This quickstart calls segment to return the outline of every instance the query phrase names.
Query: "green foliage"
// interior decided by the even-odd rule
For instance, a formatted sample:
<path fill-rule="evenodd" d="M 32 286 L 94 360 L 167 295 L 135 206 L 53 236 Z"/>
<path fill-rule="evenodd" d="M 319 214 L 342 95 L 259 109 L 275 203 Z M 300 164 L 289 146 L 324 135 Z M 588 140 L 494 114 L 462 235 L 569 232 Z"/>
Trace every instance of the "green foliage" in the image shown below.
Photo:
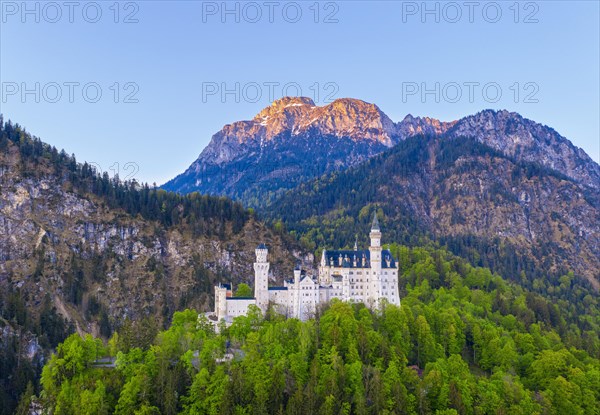
<path fill-rule="evenodd" d="M 149 316 L 142 319 L 133 321 L 126 318 L 122 325 L 118 331 L 113 337 L 113 341 L 116 342 L 115 347 L 115 351 L 110 354 L 115 355 L 117 350 L 127 352 L 133 348 L 137 348 L 146 349 L 150 347 L 155 339 L 159 329 L 155 320 Z"/>
<path fill-rule="evenodd" d="M 37 384 L 44 356 L 43 351 L 38 349 L 29 349 L 29 340 L 32 332 L 37 336 L 38 344 L 42 347 L 55 347 L 74 331 L 74 327 L 66 322 L 58 313 L 51 303 L 49 296 L 44 297 L 39 315 L 33 315 L 26 305 L 26 294 L 20 290 L 0 290 L 0 344 L 0 415 L 11 414 L 17 411 L 24 411 L 26 403 L 32 394 L 29 386 Z"/>
<path fill-rule="evenodd" d="M 522 414 L 597 414 L 600 409 L 600 361 L 581 349 L 565 346 L 565 336 L 558 330 L 564 317 L 558 309 L 554 325 L 528 319 L 536 313 L 529 308 L 542 298 L 507 282 L 485 269 L 475 268 L 443 251 L 395 246 L 403 258 L 409 258 L 402 268 L 402 306 L 384 305 L 374 312 L 363 305 L 334 301 L 313 320 L 304 322 L 272 316 L 262 317 L 258 309 L 252 308 L 248 315 L 236 318 L 231 326 L 216 334 L 209 321 L 190 310 L 174 314 L 171 328 L 158 334 L 150 347 L 118 351 L 116 369 L 98 370 L 89 365 L 102 347 L 90 338 L 82 339 L 74 335 L 61 345 L 43 371 L 43 400 L 58 413 L 84 407 L 91 413 L 240 414 Z"/>
<path fill-rule="evenodd" d="M 251 287 L 248 284 L 244 283 L 240 283 L 237 287 L 235 294 L 236 297 L 253 297 L 253 291 Z"/>
<path fill-rule="evenodd" d="M 112 393 L 115 387 L 121 387 L 121 383 L 117 374 L 93 366 L 97 359 L 106 355 L 106 350 L 100 339 L 95 339 L 88 335 L 83 339 L 77 334 L 73 334 L 64 341 L 57 349 L 56 353 L 44 367 L 40 382 L 43 389 L 41 396 L 43 405 L 53 407 L 56 414 L 108 414 L 114 403 L 114 397 Z"/>
<path fill-rule="evenodd" d="M 15 415 L 29 415 L 29 408 L 32 402 L 32 398 L 34 397 L 34 390 L 32 382 L 28 382 L 25 392 L 21 395 L 20 400 L 15 412 Z"/>

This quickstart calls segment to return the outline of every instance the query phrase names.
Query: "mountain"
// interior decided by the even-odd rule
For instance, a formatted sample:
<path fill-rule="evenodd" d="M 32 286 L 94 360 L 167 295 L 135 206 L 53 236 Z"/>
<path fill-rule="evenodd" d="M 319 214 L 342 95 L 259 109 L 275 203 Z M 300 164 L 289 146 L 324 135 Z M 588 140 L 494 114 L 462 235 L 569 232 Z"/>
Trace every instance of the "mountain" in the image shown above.
<path fill-rule="evenodd" d="M 186 171 L 164 185 L 164 189 L 184 193 L 195 191 L 208 194 L 223 195 L 240 200 L 250 206 L 264 206 L 286 191 L 309 179 L 356 165 L 394 146 L 407 138 L 420 134 L 426 135 L 465 136 L 471 137 L 519 161 L 530 161 L 560 172 L 582 184 L 596 189 L 600 189 L 600 167 L 584 152 L 552 129 L 524 118 L 515 112 L 486 110 L 453 122 L 443 122 L 432 118 L 407 116 L 396 124 L 375 105 L 355 99 L 339 99 L 328 105 L 317 107 L 310 98 L 286 97 L 274 102 L 249 121 L 241 121 L 227 125 L 213 136 L 209 144 Z"/>
<path fill-rule="evenodd" d="M 432 137 L 418 136 L 407 139 L 388 151 L 358 166 L 308 182 L 288 192 L 265 209 L 263 213 L 275 220 L 282 220 L 288 228 L 320 246 L 352 246 L 358 227 L 366 229 L 372 210 L 380 210 L 386 239 L 415 244 L 423 237 L 447 245 L 454 253 L 470 259 L 476 264 L 488 266 L 506 276 L 510 275 L 526 284 L 554 284 L 560 275 L 573 271 L 576 275 L 583 276 L 596 288 L 600 287 L 600 194 L 596 188 L 585 186 L 562 173 L 529 161 L 520 161 L 471 137 L 454 137 L 450 130 L 446 135 Z"/>
<path fill-rule="evenodd" d="M 35 376 L 50 351 L 71 332 L 90 333 L 107 337 L 127 320 L 151 318 L 154 324 L 166 324 L 174 311 L 190 307 L 205 311 L 212 307 L 213 285 L 218 281 L 246 282 L 253 275 L 254 249 L 260 243 L 268 243 L 275 275 L 289 275 L 298 260 L 312 261 L 292 239 L 272 230 L 239 204 L 226 199 L 195 194 L 181 196 L 132 183 L 122 183 L 105 176 L 100 177 L 86 164 L 77 163 L 75 158 L 57 150 L 10 123 L 3 124 L 0 116 L 0 388 L 0 413 L 10 413 L 18 395 Z"/>
<path fill-rule="evenodd" d="M 293 187 L 306 180 L 328 172 L 354 165 L 393 146 L 400 141 L 395 124 L 375 105 L 353 99 L 341 99 L 323 107 L 316 106 L 310 98 L 283 98 L 261 111 L 250 121 L 242 121 L 227 125 L 212 137 L 211 141 L 198 158 L 185 172 L 163 186 L 164 189 L 185 193 L 196 191 L 203 193 L 225 195 L 241 200 L 251 205 L 259 205 L 265 195 Z"/>

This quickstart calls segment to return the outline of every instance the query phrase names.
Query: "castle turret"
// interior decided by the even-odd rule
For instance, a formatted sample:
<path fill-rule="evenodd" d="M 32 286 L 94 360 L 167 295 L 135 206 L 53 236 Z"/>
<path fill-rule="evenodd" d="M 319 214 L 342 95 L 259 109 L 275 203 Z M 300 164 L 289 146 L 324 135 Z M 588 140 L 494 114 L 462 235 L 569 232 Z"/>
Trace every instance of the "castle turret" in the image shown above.
<path fill-rule="evenodd" d="M 301 303 L 300 298 L 300 283 L 302 270 L 299 264 L 294 268 L 294 288 L 290 291 L 290 295 L 293 295 L 292 302 L 292 306 L 291 315 L 296 318 L 301 319 L 300 308 Z"/>
<path fill-rule="evenodd" d="M 294 272 L 294 284 L 296 288 L 298 287 L 301 277 L 301 268 L 299 264 L 295 267 Z"/>
<path fill-rule="evenodd" d="M 374 213 L 371 229 L 370 235 L 371 243 L 371 247 L 381 247 L 381 236 L 382 236 L 378 219 L 376 213 Z"/>
<path fill-rule="evenodd" d="M 267 262 L 268 250 L 266 246 L 262 243 L 255 249 L 256 257 L 256 262 L 254 263 L 255 277 L 254 287 L 255 291 L 256 305 L 265 313 L 267 309 L 269 300 L 268 289 L 268 276 L 270 264 Z"/>
<path fill-rule="evenodd" d="M 366 301 L 374 306 L 378 305 L 378 300 L 381 296 L 381 271 L 382 267 L 381 258 L 382 251 L 381 244 L 381 232 L 376 212 L 375 211 L 373 218 L 370 234 L 371 243 L 369 248 L 370 254 L 371 275 L 370 280 L 370 292 Z"/>
<path fill-rule="evenodd" d="M 220 284 L 215 287 L 215 309 L 217 317 L 217 321 L 221 321 L 221 320 L 226 318 L 227 314 L 227 300 L 226 302 L 227 294 L 227 287 Z"/>

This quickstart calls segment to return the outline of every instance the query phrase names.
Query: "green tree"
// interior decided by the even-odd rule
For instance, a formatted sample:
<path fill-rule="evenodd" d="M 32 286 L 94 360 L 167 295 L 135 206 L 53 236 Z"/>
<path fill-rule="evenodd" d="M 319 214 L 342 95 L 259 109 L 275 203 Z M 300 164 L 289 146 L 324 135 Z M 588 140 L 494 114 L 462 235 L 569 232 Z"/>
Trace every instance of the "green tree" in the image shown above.
<path fill-rule="evenodd" d="M 251 287 L 247 284 L 245 283 L 242 283 L 238 284 L 237 289 L 235 295 L 237 297 L 253 297 L 253 291 Z"/>
<path fill-rule="evenodd" d="M 417 363 L 420 367 L 424 367 L 427 362 L 433 361 L 436 357 L 436 345 L 429 325 L 426 318 L 422 315 L 419 315 L 415 322 L 416 353 L 416 357 Z"/>

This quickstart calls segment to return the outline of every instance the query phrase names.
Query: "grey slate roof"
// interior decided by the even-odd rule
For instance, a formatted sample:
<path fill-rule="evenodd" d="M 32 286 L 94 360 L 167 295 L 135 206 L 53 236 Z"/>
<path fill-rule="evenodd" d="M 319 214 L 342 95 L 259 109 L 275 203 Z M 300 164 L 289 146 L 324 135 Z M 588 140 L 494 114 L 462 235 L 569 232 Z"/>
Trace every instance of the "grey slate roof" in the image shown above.
<path fill-rule="evenodd" d="M 342 258 L 342 268 L 370 268 L 370 250 L 326 250 L 325 253 L 326 265 L 331 265 L 333 260 L 333 266 L 340 267 L 339 262 L 340 254 Z M 393 257 L 389 250 L 382 250 L 382 268 L 391 268 L 395 268 L 397 262 Z M 354 257 L 356 256 L 357 265 L 354 267 Z M 390 266 L 388 267 L 387 262 L 388 257 L 391 261 Z M 366 259 L 363 261 L 363 257 Z"/>
<path fill-rule="evenodd" d="M 374 230 L 380 230 L 380 227 L 376 212 L 374 212 L 372 225 L 371 229 Z"/>

